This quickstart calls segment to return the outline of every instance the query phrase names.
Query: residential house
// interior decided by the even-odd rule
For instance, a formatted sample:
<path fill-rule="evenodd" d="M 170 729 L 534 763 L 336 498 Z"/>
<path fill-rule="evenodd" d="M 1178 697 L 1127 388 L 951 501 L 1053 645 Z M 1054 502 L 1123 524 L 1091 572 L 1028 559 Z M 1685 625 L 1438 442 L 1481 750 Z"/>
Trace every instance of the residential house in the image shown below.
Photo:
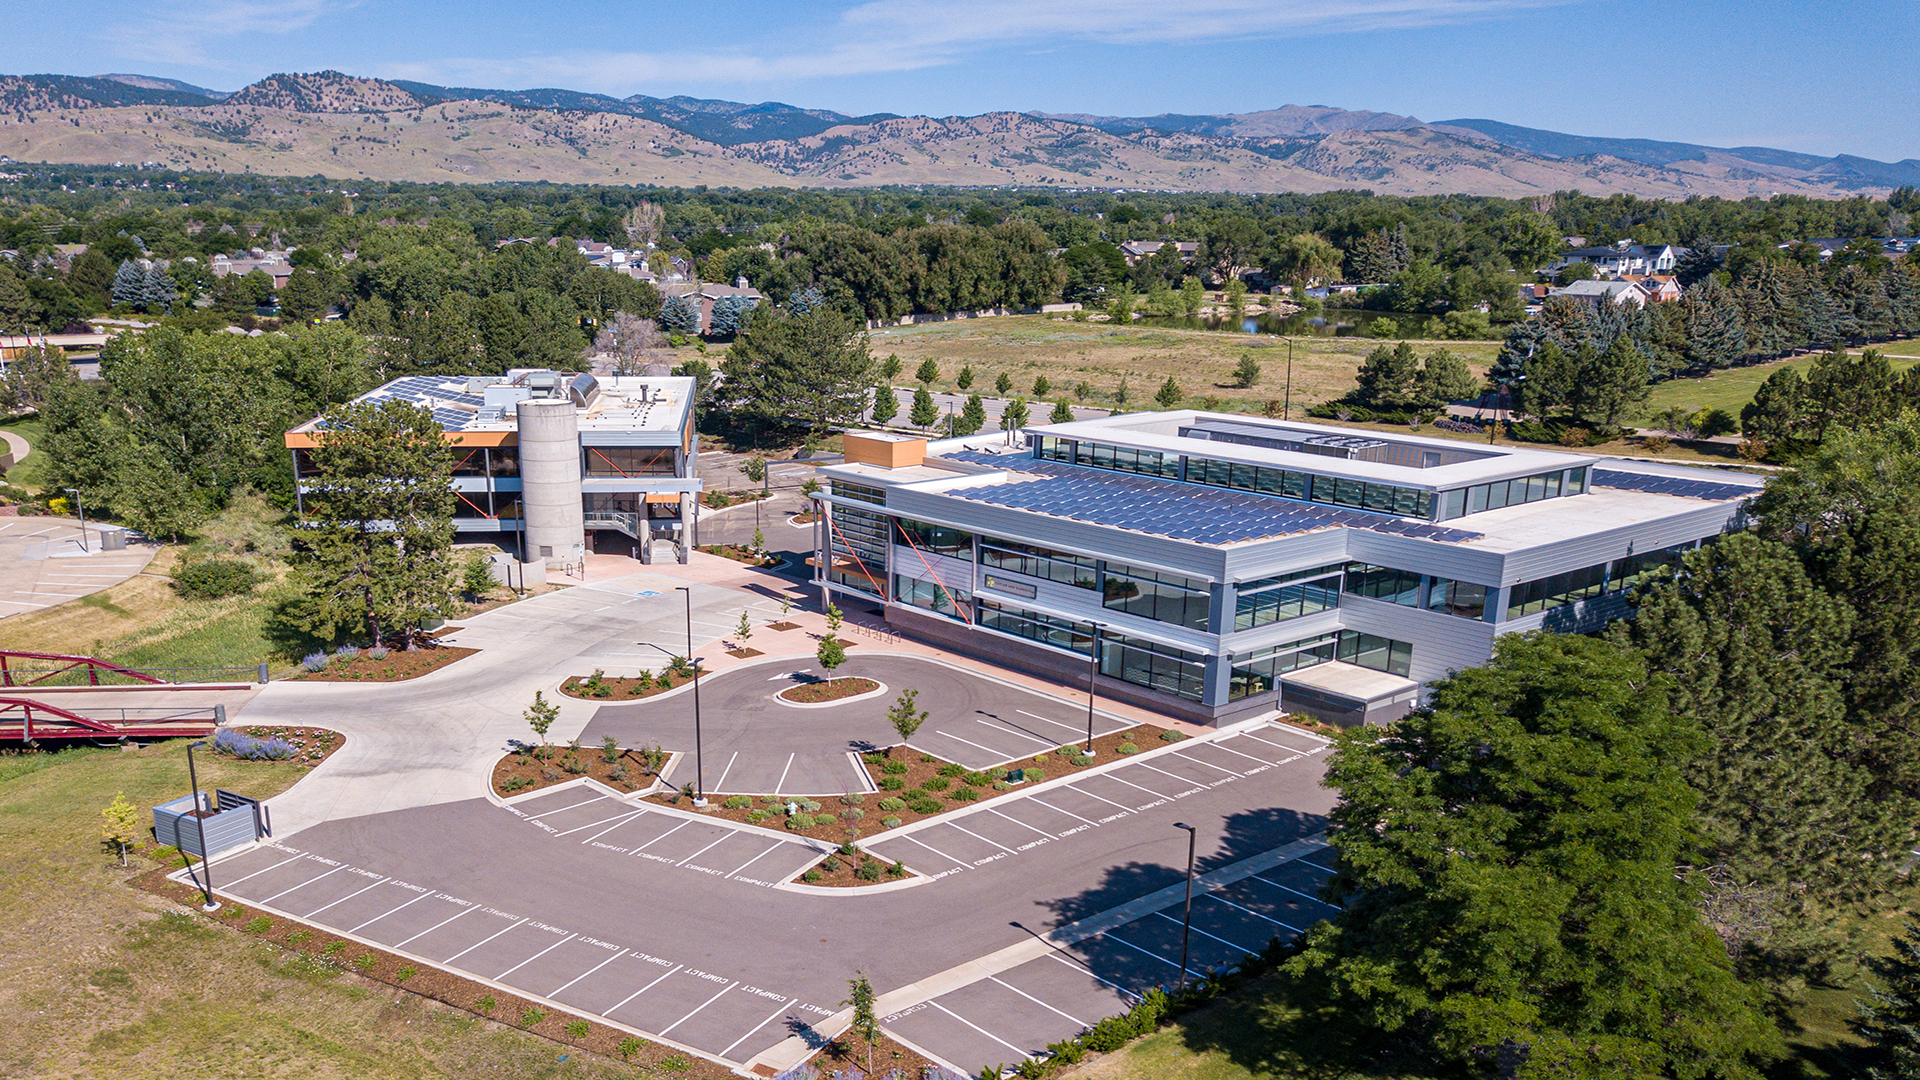
<path fill-rule="evenodd" d="M 1128 265 L 1132 265 L 1154 256 L 1166 242 L 1153 240 L 1126 241 L 1118 246 Z M 1199 245 L 1195 242 L 1175 242 L 1183 261 L 1191 263 L 1196 257 Z"/>
<path fill-rule="evenodd" d="M 290 252 L 254 248 L 247 251 L 212 256 L 211 267 L 216 279 L 235 274 L 243 276 L 255 270 L 260 270 L 272 278 L 274 290 L 279 290 L 286 286 L 291 273 Z"/>
<path fill-rule="evenodd" d="M 1650 301 L 1648 292 L 1635 282 L 1622 280 L 1590 280 L 1575 282 L 1564 288 L 1556 288 L 1551 291 L 1550 296 L 1567 296 L 1586 301 L 1596 306 L 1604 299 L 1616 305 L 1631 303 L 1642 308 Z"/>
<path fill-rule="evenodd" d="M 1556 267 L 1585 262 L 1592 265 L 1599 274 L 1610 277 L 1617 277 L 1629 274 L 1663 274 L 1672 272 L 1688 249 L 1672 245 L 1642 245 L 1624 239 L 1612 246 L 1588 247 L 1567 253 Z"/>
<path fill-rule="evenodd" d="M 1630 274 L 1621 276 L 1619 280 L 1631 282 L 1637 285 L 1647 294 L 1648 302 L 1659 303 L 1676 301 L 1682 298 L 1683 290 L 1674 276 L 1670 274 L 1661 274 L 1639 275 Z"/>

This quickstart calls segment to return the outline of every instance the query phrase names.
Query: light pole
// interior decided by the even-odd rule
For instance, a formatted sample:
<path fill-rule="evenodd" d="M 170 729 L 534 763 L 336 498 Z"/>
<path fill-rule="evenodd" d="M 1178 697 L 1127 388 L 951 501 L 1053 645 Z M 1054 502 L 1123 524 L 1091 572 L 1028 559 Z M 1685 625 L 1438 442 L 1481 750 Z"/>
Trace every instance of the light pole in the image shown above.
<path fill-rule="evenodd" d="M 76 489 L 66 487 L 65 491 L 73 496 L 79 519 L 80 535 L 80 540 L 84 553 L 90 553 L 85 532 L 84 506 L 81 501 L 80 493 Z"/>
<path fill-rule="evenodd" d="M 193 750 L 207 745 L 203 740 L 188 744 L 187 752 L 192 792 L 192 805 L 195 818 L 202 861 L 202 889 L 205 902 L 201 910 L 207 912 L 216 911 L 221 905 L 213 896 L 212 891 L 210 865 L 204 831 L 204 821 L 193 755 Z"/>
<path fill-rule="evenodd" d="M 1090 647 L 1090 662 L 1088 674 L 1088 688 L 1089 701 L 1087 721 L 1087 736 L 1085 750 L 1086 756 L 1093 757 L 1095 753 L 1094 745 L 1095 678 L 1098 672 L 1100 635 L 1103 625 L 1093 621 L 1090 625 L 1092 632 Z"/>
<path fill-rule="evenodd" d="M 692 666 L 693 696 L 694 701 L 696 748 L 696 791 L 693 806 L 704 807 L 707 802 L 704 795 L 704 783 L 699 682 L 699 667 L 697 658 L 693 655 L 690 587 L 683 586 L 676 589 L 686 596 L 687 629 L 686 634 L 688 660 Z"/>
<path fill-rule="evenodd" d="M 1290 420 L 1291 385 L 1293 370 L 1293 350 L 1290 335 L 1286 339 L 1288 351 L 1288 362 L 1286 382 L 1285 399 L 1283 409 L 1283 419 Z"/>
<path fill-rule="evenodd" d="M 1186 831 L 1189 837 L 1189 850 L 1187 863 L 1185 905 L 1180 968 L 1180 988 L 1184 989 L 1187 981 L 1191 927 L 1191 915 L 1197 831 L 1196 827 L 1182 822 L 1176 822 L 1173 827 Z"/>

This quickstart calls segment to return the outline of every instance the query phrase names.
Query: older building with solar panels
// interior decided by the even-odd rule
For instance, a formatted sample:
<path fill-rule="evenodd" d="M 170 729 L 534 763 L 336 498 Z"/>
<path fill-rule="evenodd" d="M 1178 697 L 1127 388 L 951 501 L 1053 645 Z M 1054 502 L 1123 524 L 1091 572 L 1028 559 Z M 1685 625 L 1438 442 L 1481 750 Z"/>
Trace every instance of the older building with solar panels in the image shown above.
<path fill-rule="evenodd" d="M 815 581 L 843 606 L 879 606 L 891 625 L 911 635 L 1061 680 L 1085 679 L 1097 664 L 1099 693 L 1207 724 L 1280 708 L 1344 724 L 1393 719 L 1416 706 L 1421 685 L 1488 660 L 1498 634 L 1528 630 L 1589 631 L 1627 611 L 1626 590 L 1729 527 L 1760 483 L 1754 476 L 1567 453 L 1180 410 L 1067 423 L 1025 431 L 1012 446 L 999 436 L 937 442 L 878 432 L 849 434 L 845 463 L 822 468 L 826 514 L 815 526 Z"/>
<path fill-rule="evenodd" d="M 457 454 L 452 486 L 458 499 L 455 522 L 461 540 L 488 540 L 519 553 L 523 561 L 576 562 L 588 551 L 631 555 L 652 562 L 654 542 L 667 542 L 681 563 L 696 540 L 698 438 L 694 424 L 694 380 L 689 377 L 610 377 L 518 368 L 493 377 L 407 376 L 362 395 L 362 402 L 398 398 L 429 408 Z M 297 477 L 304 481 L 312 472 L 308 457 L 320 419 L 286 434 Z"/>

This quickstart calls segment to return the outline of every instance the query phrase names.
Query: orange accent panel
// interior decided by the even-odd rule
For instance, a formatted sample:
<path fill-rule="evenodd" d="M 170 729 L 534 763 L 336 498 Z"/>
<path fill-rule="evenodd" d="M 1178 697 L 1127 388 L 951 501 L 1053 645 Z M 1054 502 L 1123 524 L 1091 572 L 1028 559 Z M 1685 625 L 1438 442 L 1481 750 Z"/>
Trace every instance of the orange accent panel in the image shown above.
<path fill-rule="evenodd" d="M 917 466 L 923 463 L 927 446 L 927 439 L 893 436 L 878 433 L 848 432 L 843 436 L 844 460 L 850 464 L 867 464 L 889 469 Z"/>

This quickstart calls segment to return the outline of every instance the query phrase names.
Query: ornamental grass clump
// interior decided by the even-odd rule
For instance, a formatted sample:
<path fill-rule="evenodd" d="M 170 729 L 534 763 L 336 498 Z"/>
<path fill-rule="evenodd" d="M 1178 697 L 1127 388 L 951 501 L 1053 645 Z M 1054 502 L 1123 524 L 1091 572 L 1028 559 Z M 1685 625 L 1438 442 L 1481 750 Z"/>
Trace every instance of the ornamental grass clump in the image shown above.
<path fill-rule="evenodd" d="M 245 760 L 289 760 L 296 756 L 297 750 L 291 743 L 277 737 L 260 739 L 232 729 L 223 729 L 216 734 L 213 747 L 217 752 Z"/>
<path fill-rule="evenodd" d="M 375 646 L 365 652 L 368 658 L 375 661 L 381 661 L 387 659 L 390 654 L 390 650 L 384 646 Z"/>
<path fill-rule="evenodd" d="M 303 667 L 309 672 L 317 673 L 325 670 L 331 658 L 326 652 L 316 652 L 305 655 L 301 662 Z"/>
<path fill-rule="evenodd" d="M 334 650 L 334 658 L 342 660 L 354 660 L 360 655 L 360 649 L 354 645 L 349 643 L 341 645 Z"/>

